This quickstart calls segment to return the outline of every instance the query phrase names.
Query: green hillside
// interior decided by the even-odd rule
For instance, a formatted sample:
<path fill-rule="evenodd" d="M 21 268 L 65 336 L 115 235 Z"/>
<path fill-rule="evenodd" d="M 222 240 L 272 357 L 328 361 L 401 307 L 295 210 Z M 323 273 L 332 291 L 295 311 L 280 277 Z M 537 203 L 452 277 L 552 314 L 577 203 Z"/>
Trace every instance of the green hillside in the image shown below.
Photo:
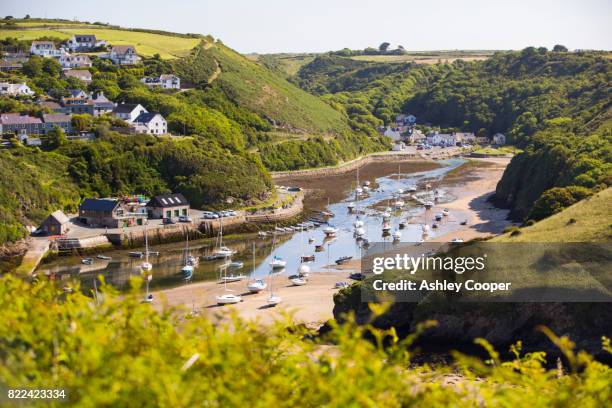
<path fill-rule="evenodd" d="M 569 207 L 561 212 L 527 227 L 520 228 L 518 233 L 506 233 L 491 240 L 497 242 L 609 242 L 612 238 L 612 226 L 610 222 L 612 218 L 612 188 L 608 188 Z"/>

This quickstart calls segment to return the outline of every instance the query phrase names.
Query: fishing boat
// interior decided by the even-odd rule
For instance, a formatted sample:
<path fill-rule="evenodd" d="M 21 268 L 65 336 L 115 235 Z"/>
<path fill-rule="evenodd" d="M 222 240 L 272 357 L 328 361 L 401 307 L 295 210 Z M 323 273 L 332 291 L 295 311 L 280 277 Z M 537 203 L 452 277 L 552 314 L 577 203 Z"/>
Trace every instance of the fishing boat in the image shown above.
<path fill-rule="evenodd" d="M 311 255 L 302 255 L 301 258 L 301 262 L 303 263 L 310 262 L 314 262 L 315 260 L 315 255 L 313 254 Z"/>
<path fill-rule="evenodd" d="M 212 255 L 214 259 L 225 259 L 230 257 L 236 253 L 229 248 L 223 245 L 223 219 L 219 218 L 220 225 L 218 239 L 218 248 L 214 251 Z"/>
<path fill-rule="evenodd" d="M 100 254 L 96 256 L 98 259 L 105 260 L 111 260 L 113 259 L 109 256 L 104 255 Z"/>
<path fill-rule="evenodd" d="M 141 271 L 143 272 L 147 272 L 151 270 L 152 270 L 152 265 L 149 261 L 149 254 L 148 239 L 148 235 L 146 225 L 144 230 L 145 244 L 145 249 L 144 254 L 145 260 L 140 266 Z"/>
<path fill-rule="evenodd" d="M 90 265 L 93 264 L 94 261 L 93 258 L 85 258 L 81 260 L 81 263 L 86 265 Z"/>
<path fill-rule="evenodd" d="M 334 261 L 338 265 L 342 265 L 347 263 L 354 257 L 350 256 L 343 256 Z"/>
<path fill-rule="evenodd" d="M 323 231 L 327 237 L 332 237 L 337 235 L 338 230 L 339 229 L 332 226 L 328 226 L 323 229 Z"/>

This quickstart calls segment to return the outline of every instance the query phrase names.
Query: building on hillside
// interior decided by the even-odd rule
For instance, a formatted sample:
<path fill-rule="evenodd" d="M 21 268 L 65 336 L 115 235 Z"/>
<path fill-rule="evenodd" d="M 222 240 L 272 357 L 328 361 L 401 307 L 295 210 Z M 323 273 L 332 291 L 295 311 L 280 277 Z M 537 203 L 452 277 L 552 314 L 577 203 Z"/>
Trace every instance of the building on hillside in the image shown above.
<path fill-rule="evenodd" d="M 175 194 L 166 194 L 153 197 L 146 205 L 149 218 L 156 219 L 176 219 L 181 216 L 189 216 L 189 209 L 190 211 L 189 203 L 183 195 L 179 193 Z"/>
<path fill-rule="evenodd" d="M 90 83 L 92 80 L 92 76 L 89 70 L 80 70 L 70 69 L 66 71 L 64 71 L 64 76 L 67 77 L 71 77 L 76 78 L 86 83 Z"/>
<path fill-rule="evenodd" d="M 477 136 L 476 138 L 476 142 L 480 145 L 486 145 L 490 143 L 490 139 L 486 136 Z"/>
<path fill-rule="evenodd" d="M 55 44 L 51 41 L 33 41 L 31 45 L 30 52 L 31 54 L 36 55 L 43 57 L 47 57 L 58 58 L 65 54 L 65 51 L 62 49 L 56 49 Z"/>
<path fill-rule="evenodd" d="M 40 230 L 49 235 L 64 235 L 68 232 L 69 228 L 69 219 L 61 210 L 57 210 L 48 216 L 42 223 L 39 229 Z"/>
<path fill-rule="evenodd" d="M 111 101 L 106 97 L 102 91 L 101 91 L 96 94 L 92 96 L 91 102 L 93 105 L 94 116 L 100 116 L 100 115 L 113 112 L 116 106 L 116 104 Z"/>
<path fill-rule="evenodd" d="M 506 138 L 504 134 L 500 133 L 496 133 L 493 137 L 492 141 L 494 145 L 499 145 L 497 146 L 505 145 L 506 143 Z"/>
<path fill-rule="evenodd" d="M 84 99 L 88 99 L 89 95 L 84 91 L 80 89 L 71 89 L 68 91 L 70 95 L 69 97 L 72 98 Z"/>
<path fill-rule="evenodd" d="M 475 143 L 476 141 L 476 137 L 474 133 L 472 132 L 456 132 L 454 133 L 456 141 L 456 142 L 465 144 L 466 143 Z"/>
<path fill-rule="evenodd" d="M 49 100 L 45 100 L 47 101 L 40 101 L 36 103 L 42 108 L 45 108 L 49 110 L 53 113 L 67 113 L 70 111 L 63 107 L 57 102 Z"/>
<path fill-rule="evenodd" d="M 6 113 L 0 115 L 0 130 L 2 134 L 28 135 L 35 134 L 37 135 L 44 134 L 44 123 L 38 118 L 27 115 L 21 115 L 18 113 Z"/>
<path fill-rule="evenodd" d="M 398 114 L 400 115 L 396 115 L 395 121 L 398 126 L 404 125 L 407 126 L 413 126 L 416 122 L 416 118 L 414 115 L 408 114 Z"/>
<path fill-rule="evenodd" d="M 92 63 L 88 55 L 72 55 L 66 54 L 59 57 L 59 62 L 63 69 L 82 68 L 87 68 L 92 67 Z"/>
<path fill-rule="evenodd" d="M 163 116 L 158 113 L 154 113 L 144 112 L 139 115 L 132 123 L 136 133 L 145 133 L 157 135 L 162 135 L 167 133 L 167 123 Z"/>
<path fill-rule="evenodd" d="M 113 114 L 117 117 L 131 124 L 140 114 L 149 112 L 140 104 L 132 104 L 120 103 L 114 108 Z"/>
<path fill-rule="evenodd" d="M 26 83 L 20 83 L 16 84 L 5 82 L 0 82 L 0 95 L 15 96 L 31 96 L 35 94 L 29 87 Z"/>
<path fill-rule="evenodd" d="M 409 143 L 413 144 L 417 144 L 421 143 L 425 141 L 426 137 L 420 130 L 416 129 L 414 129 L 410 134 L 408 138 Z"/>
<path fill-rule="evenodd" d="M 399 129 L 395 128 L 387 127 L 383 135 L 392 139 L 393 141 L 397 141 L 401 140 L 401 133 Z"/>
<path fill-rule="evenodd" d="M 109 53 L 104 57 L 111 60 L 114 64 L 119 65 L 133 65 L 138 63 L 140 60 L 133 45 L 115 45 L 111 47 Z"/>
<path fill-rule="evenodd" d="M 91 198 L 86 198 L 79 207 L 79 222 L 91 227 L 121 228 L 144 224 L 147 217 L 146 212 L 142 211 L 138 203 L 130 202 L 113 198 L 103 198 L 99 199 Z"/>
<path fill-rule="evenodd" d="M 456 146 L 456 140 L 454 134 L 448 134 L 440 133 L 436 131 L 427 135 L 426 140 L 427 140 L 427 144 L 431 145 L 440 146 Z"/>
<path fill-rule="evenodd" d="M 73 132 L 71 120 L 71 115 L 62 113 L 56 113 L 52 114 L 43 114 L 43 120 L 45 128 L 45 133 L 49 132 L 56 126 L 60 127 L 66 134 L 72 134 Z"/>
<path fill-rule="evenodd" d="M 23 67 L 21 62 L 17 62 L 9 61 L 2 60 L 1 62 L 0 60 L 0 72 L 8 72 L 12 71 L 19 70 Z"/>
<path fill-rule="evenodd" d="M 96 36 L 92 34 L 75 34 L 68 40 L 67 45 L 70 50 L 74 52 L 82 52 L 91 51 L 98 47 L 105 46 L 107 41 L 101 40 L 97 40 Z"/>
<path fill-rule="evenodd" d="M 94 106 L 87 98 L 73 97 L 62 97 L 61 103 L 67 113 L 74 114 L 87 114 L 94 115 Z"/>
<path fill-rule="evenodd" d="M 163 74 L 158 77 L 145 77 L 141 78 L 141 82 L 148 86 L 153 88 L 170 89 L 180 89 L 180 78 L 172 74 Z"/>

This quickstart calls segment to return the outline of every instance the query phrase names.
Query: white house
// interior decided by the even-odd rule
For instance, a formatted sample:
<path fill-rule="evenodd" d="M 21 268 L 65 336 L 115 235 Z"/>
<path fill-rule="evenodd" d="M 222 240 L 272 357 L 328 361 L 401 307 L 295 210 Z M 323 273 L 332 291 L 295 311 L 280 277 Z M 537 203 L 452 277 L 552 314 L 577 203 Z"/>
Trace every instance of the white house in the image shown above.
<path fill-rule="evenodd" d="M 110 51 L 106 57 L 110 59 L 114 64 L 121 65 L 132 65 L 138 63 L 140 59 L 136 53 L 134 46 L 130 45 L 116 45 L 112 46 Z"/>
<path fill-rule="evenodd" d="M 398 141 L 401 140 L 401 133 L 398 129 L 389 127 L 388 126 L 383 135 L 389 137 L 394 141 Z"/>
<path fill-rule="evenodd" d="M 410 114 L 398 114 L 395 119 L 397 124 L 406 125 L 410 126 L 415 124 L 416 122 L 416 118 L 414 115 Z"/>
<path fill-rule="evenodd" d="M 30 49 L 30 53 L 36 55 L 43 57 L 55 57 L 57 58 L 66 53 L 63 49 L 58 50 L 52 41 L 33 41 Z"/>
<path fill-rule="evenodd" d="M 129 123 L 134 122 L 137 117 L 143 113 L 149 113 L 142 105 L 138 104 L 129 104 L 121 103 L 116 106 L 113 112 L 115 116 Z"/>
<path fill-rule="evenodd" d="M 164 89 L 180 89 L 180 78 L 172 74 L 163 74 L 158 77 L 145 77 L 141 78 L 141 82 L 150 87 L 158 87 Z"/>
<path fill-rule="evenodd" d="M 59 57 L 59 62 L 63 69 L 82 68 L 87 68 L 92 67 L 92 63 L 88 55 L 75 55 L 65 54 Z"/>
<path fill-rule="evenodd" d="M 456 132 L 455 134 L 454 132 L 456 142 L 469 143 L 473 143 L 476 141 L 476 137 L 474 133 L 472 132 Z"/>
<path fill-rule="evenodd" d="M 167 133 L 167 123 L 161 114 L 155 113 L 146 113 L 142 113 L 133 121 L 134 127 L 137 133 L 147 133 L 157 135 L 162 135 Z"/>
<path fill-rule="evenodd" d="M 502 145 L 506 144 L 506 138 L 504 134 L 500 133 L 496 133 L 493 137 L 493 144 L 498 145 Z"/>
<path fill-rule="evenodd" d="M 426 141 L 430 145 L 439 145 L 454 146 L 456 143 L 455 134 L 444 134 L 435 132 L 427 135 Z"/>
<path fill-rule="evenodd" d="M 29 96 L 34 95 L 34 92 L 28 87 L 26 83 L 13 84 L 6 82 L 2 82 L 0 85 L 0 95 L 7 95 L 12 96 L 25 95 Z"/>
<path fill-rule="evenodd" d="M 425 135 L 419 130 L 418 129 L 414 129 L 410 135 L 408 140 L 409 142 L 414 144 L 421 143 L 426 139 Z"/>
<path fill-rule="evenodd" d="M 90 51 L 97 47 L 106 45 L 106 41 L 102 40 L 97 40 L 95 35 L 87 34 L 74 34 L 72 38 L 68 40 L 67 45 L 70 50 L 75 51 Z"/>

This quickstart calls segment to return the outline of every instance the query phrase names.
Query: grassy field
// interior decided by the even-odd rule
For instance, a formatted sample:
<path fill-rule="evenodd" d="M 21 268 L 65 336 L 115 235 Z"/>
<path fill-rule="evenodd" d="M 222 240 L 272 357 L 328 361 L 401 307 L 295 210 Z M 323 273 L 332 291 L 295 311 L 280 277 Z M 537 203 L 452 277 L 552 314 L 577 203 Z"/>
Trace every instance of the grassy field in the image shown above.
<path fill-rule="evenodd" d="M 464 54 L 458 53 L 446 53 L 442 52 L 438 54 L 434 52 L 435 53 L 420 53 L 401 55 L 363 55 L 350 57 L 355 60 L 394 63 L 413 62 L 421 64 L 451 63 L 456 60 L 474 61 L 487 60 L 493 52 L 486 52 L 482 54 L 473 54 L 468 52 Z"/>
<path fill-rule="evenodd" d="M 34 40 L 41 37 L 48 36 L 67 39 L 76 34 L 95 34 L 97 38 L 105 40 L 114 45 L 121 45 L 130 44 L 135 46 L 138 54 L 148 57 L 158 53 L 162 58 L 171 59 L 187 55 L 191 49 L 197 45 L 202 39 L 198 38 L 191 38 L 119 29 L 95 25 L 90 25 L 79 23 L 49 23 L 47 27 L 39 22 L 34 21 L 30 22 L 20 22 L 16 25 L 20 29 L 10 29 L 4 28 L 0 29 L 0 38 L 14 37 L 24 40 Z"/>
<path fill-rule="evenodd" d="M 490 147 L 486 147 L 475 150 L 473 153 L 482 155 L 495 156 L 501 156 L 518 154 L 521 150 L 511 146 L 503 146 L 496 148 Z"/>
<path fill-rule="evenodd" d="M 581 201 L 559 213 L 536 223 L 532 226 L 521 228 L 519 234 L 511 237 L 509 232 L 495 238 L 491 241 L 526 242 L 603 242 L 612 240 L 612 230 L 610 222 L 612 218 L 612 208 L 610 204 L 612 200 L 612 188 L 609 188 L 587 199 Z"/>

